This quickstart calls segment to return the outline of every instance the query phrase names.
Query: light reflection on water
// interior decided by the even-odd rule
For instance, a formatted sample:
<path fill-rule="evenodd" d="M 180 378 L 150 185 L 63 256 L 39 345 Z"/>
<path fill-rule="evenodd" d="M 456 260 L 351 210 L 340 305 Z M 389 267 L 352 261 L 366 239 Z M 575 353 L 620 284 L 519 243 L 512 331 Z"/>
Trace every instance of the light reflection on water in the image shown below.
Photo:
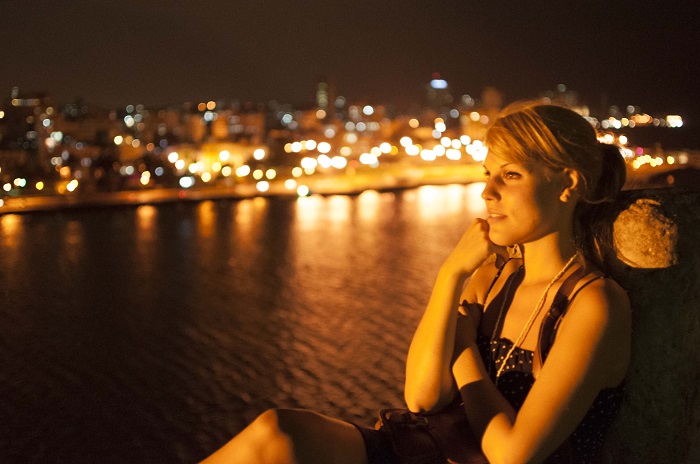
<path fill-rule="evenodd" d="M 0 426 L 0 462 L 193 462 L 213 451 L 261 411 L 272 406 L 308 407 L 336 417 L 370 425 L 378 408 L 402 404 L 403 363 L 410 338 L 428 298 L 436 271 L 475 214 L 483 214 L 480 186 L 425 187 L 403 192 L 365 192 L 357 196 L 308 197 L 296 200 L 254 199 L 0 217 L 0 273 L 4 302 L 0 307 L 0 410 L 10 419 Z"/>

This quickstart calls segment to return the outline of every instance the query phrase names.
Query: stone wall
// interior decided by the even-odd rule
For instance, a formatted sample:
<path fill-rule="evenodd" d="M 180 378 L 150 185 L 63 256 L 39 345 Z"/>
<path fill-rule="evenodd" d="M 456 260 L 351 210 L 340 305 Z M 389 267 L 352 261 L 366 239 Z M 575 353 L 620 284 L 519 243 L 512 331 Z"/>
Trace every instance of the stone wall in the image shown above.
<path fill-rule="evenodd" d="M 628 376 L 628 391 L 620 416 L 609 437 L 602 459 L 603 463 L 691 463 L 700 460 L 700 309 L 700 191 L 647 190 L 626 192 L 617 206 L 620 213 L 614 225 L 614 241 L 616 245 L 616 258 L 612 259 L 614 278 L 628 291 L 634 312 L 633 341 L 633 360 Z"/>

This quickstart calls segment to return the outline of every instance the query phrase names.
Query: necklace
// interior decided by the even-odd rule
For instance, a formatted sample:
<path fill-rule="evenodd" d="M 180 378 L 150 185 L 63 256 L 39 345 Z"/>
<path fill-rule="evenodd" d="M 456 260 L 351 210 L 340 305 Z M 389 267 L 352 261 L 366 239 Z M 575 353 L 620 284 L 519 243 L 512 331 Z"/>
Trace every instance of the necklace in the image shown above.
<path fill-rule="evenodd" d="M 554 284 L 559 280 L 575 261 L 577 254 L 575 253 L 553 279 L 547 285 L 540 299 L 525 325 L 521 331 L 517 339 L 512 345 L 498 367 L 496 375 L 496 385 L 508 361 L 512 355 L 516 347 L 523 342 L 530 330 L 535 320 L 540 313 L 545 302 L 549 291 Z M 503 301 L 500 308 L 498 317 L 490 341 L 494 340 L 503 316 L 505 307 L 508 300 L 508 296 L 514 279 L 509 279 L 506 288 Z M 522 264 L 513 275 L 520 273 L 523 268 Z"/>

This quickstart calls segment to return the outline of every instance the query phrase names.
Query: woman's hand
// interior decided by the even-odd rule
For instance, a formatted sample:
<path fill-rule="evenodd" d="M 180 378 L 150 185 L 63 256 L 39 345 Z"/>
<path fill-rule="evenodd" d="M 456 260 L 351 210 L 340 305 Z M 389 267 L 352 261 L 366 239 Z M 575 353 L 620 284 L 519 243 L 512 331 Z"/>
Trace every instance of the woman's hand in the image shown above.
<path fill-rule="evenodd" d="M 470 275 L 478 269 L 490 255 L 494 253 L 507 258 L 508 255 L 506 247 L 495 245 L 489 238 L 489 225 L 487 221 L 480 218 L 476 218 L 472 222 L 442 266 L 449 272 L 464 275 Z"/>

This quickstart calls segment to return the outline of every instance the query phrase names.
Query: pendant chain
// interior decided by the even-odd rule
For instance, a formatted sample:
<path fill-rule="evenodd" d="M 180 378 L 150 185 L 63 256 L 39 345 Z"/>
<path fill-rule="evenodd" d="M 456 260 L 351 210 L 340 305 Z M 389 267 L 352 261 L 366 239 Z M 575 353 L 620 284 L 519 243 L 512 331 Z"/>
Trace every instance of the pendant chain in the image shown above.
<path fill-rule="evenodd" d="M 578 254 L 574 254 L 559 272 L 548 284 L 534 310 L 531 314 L 527 322 L 521 331 L 516 341 L 515 341 L 498 367 L 496 375 L 496 384 L 507 363 L 517 346 L 524 341 L 532 326 L 535 320 L 541 311 L 547 298 L 550 289 L 565 273 L 573 264 Z M 510 290 L 514 279 L 509 279 L 496 323 L 490 340 L 493 341 L 502 319 Z M 524 267 L 521 265 L 514 275 L 522 271 Z"/>

